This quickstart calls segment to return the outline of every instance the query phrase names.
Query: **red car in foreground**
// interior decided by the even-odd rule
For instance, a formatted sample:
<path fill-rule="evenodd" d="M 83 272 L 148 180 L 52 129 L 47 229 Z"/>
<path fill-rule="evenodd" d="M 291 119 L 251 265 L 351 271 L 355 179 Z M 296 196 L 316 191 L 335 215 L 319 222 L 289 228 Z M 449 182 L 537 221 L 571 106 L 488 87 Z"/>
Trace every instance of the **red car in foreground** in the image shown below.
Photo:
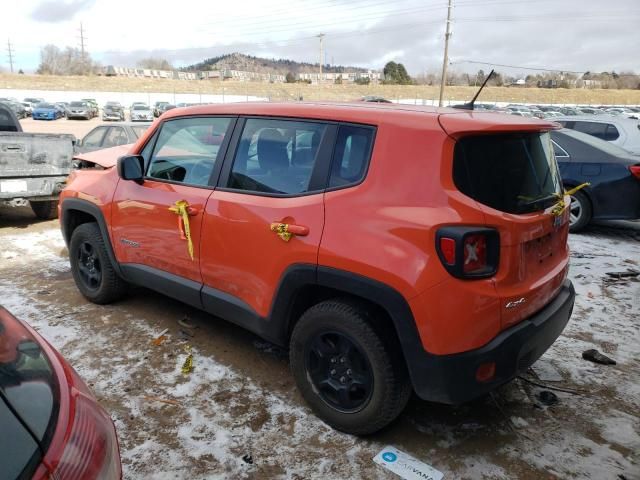
<path fill-rule="evenodd" d="M 0 479 L 54 479 L 59 480 L 118 479 L 122 477 L 118 443 L 113 422 L 75 371 L 53 347 L 33 329 L 0 306 Z"/>

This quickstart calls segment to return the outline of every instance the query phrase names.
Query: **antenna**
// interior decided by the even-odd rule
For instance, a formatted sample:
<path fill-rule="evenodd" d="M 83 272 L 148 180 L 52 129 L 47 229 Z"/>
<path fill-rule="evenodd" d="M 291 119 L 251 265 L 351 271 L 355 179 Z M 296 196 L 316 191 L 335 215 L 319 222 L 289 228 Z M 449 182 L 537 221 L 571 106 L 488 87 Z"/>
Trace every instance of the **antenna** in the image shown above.
<path fill-rule="evenodd" d="M 468 110 L 474 110 L 474 105 L 476 100 L 481 92 L 484 88 L 488 81 L 494 74 L 494 69 L 492 69 L 471 101 L 467 103 L 459 105 L 455 105 L 451 108 L 463 109 Z"/>

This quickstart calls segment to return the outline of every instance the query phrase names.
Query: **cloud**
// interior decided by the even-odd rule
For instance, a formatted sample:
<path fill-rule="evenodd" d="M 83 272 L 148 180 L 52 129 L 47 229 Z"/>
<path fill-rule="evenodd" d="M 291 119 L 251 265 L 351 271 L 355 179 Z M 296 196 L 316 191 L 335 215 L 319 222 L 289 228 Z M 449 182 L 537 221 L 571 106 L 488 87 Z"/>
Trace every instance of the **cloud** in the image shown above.
<path fill-rule="evenodd" d="M 31 18 L 36 21 L 50 23 L 56 23 L 66 21 L 72 19 L 77 13 L 90 7 L 94 4 L 96 0 L 69 0 L 65 1 L 47 0 L 42 2 L 31 12 Z"/>

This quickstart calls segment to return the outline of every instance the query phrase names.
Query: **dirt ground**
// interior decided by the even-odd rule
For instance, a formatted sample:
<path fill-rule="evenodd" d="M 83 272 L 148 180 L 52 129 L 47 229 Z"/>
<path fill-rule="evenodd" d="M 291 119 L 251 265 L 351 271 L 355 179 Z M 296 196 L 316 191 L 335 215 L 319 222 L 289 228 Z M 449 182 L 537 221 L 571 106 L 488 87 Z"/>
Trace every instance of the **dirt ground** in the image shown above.
<path fill-rule="evenodd" d="M 298 394 L 288 368 L 286 352 L 237 327 L 145 289 L 132 287 L 127 299 L 107 307 L 90 304 L 78 293 L 69 270 L 67 254 L 56 221 L 38 222 L 28 208 L 0 207 L 0 303 L 34 326 L 60 350 L 92 388 L 102 405 L 109 411 L 117 427 L 126 479 L 306 478 L 397 478 L 371 460 L 387 444 L 409 453 L 445 473 L 445 478 L 538 479 L 543 478 L 640 479 L 640 282 L 634 279 L 619 283 L 604 282 L 604 272 L 638 266 L 640 259 L 640 224 L 628 222 L 593 227 L 584 234 L 571 237 L 573 262 L 571 272 L 579 296 L 571 323 L 553 347 L 525 378 L 568 391 L 554 390 L 559 402 L 547 407 L 538 398 L 543 388 L 519 379 L 488 396 L 468 405 L 453 407 L 432 404 L 413 398 L 397 422 L 379 434 L 362 439 L 333 431 L 315 417 Z M 594 347 L 618 360 L 615 366 L 599 366 L 582 360 L 581 352 Z M 185 345 L 192 346 L 195 370 L 186 376 L 179 370 L 186 356 Z M 167 328 L 167 340 L 157 347 L 151 341 Z M 195 328 L 186 328 L 177 323 L 184 319 Z"/>
<path fill-rule="evenodd" d="M 98 116 L 90 120 L 68 120 L 64 118 L 53 121 L 35 120 L 29 117 L 20 120 L 22 127 L 25 132 L 36 133 L 68 134 L 72 134 L 78 139 L 80 139 L 96 126 L 109 122 L 102 122 Z"/>

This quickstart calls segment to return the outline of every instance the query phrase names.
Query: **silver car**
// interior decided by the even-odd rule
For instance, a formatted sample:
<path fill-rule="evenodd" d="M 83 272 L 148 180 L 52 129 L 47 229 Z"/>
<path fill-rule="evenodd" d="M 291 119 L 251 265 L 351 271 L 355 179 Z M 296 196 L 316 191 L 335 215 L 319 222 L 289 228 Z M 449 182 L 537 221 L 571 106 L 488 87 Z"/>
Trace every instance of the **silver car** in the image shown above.
<path fill-rule="evenodd" d="M 69 119 L 80 118 L 88 120 L 94 117 L 93 111 L 93 107 L 89 103 L 82 101 L 72 101 L 69 106 L 67 112 L 67 118 Z"/>
<path fill-rule="evenodd" d="M 101 125 L 96 127 L 76 143 L 76 153 L 84 153 L 111 147 L 135 143 L 138 139 L 149 127 L 152 123 L 139 123 L 133 124 L 126 122 L 120 122 L 107 125 Z"/>
<path fill-rule="evenodd" d="M 143 121 L 149 122 L 154 120 L 153 112 L 149 106 L 140 104 L 136 104 L 131 107 L 130 113 L 130 118 L 132 122 Z"/>
<path fill-rule="evenodd" d="M 640 155 L 640 121 L 633 119 L 627 118 L 621 115 L 613 116 L 604 114 L 599 115 L 563 116 L 553 118 L 553 121 L 560 123 L 564 127 L 585 133 L 610 142 L 622 148 L 635 155 Z"/>

